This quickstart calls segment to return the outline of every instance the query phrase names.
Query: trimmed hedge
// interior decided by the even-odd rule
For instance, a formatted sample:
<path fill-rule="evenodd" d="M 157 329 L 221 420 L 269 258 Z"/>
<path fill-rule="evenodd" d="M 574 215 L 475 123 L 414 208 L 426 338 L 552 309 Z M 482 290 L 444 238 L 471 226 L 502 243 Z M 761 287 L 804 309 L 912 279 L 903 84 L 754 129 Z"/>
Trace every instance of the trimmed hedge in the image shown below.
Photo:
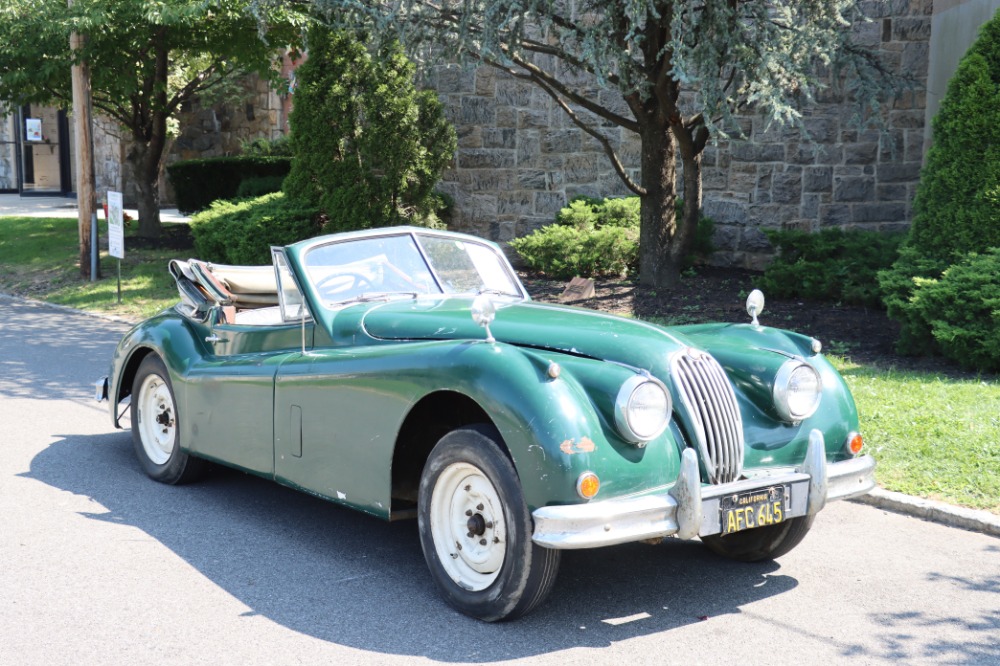
<path fill-rule="evenodd" d="M 270 247 L 287 245 L 322 233 L 325 220 L 316 208 L 288 198 L 279 192 L 252 199 L 233 201 L 223 200 L 212 203 L 208 209 L 194 216 L 190 222 L 197 257 L 206 261 L 239 265 L 266 265 L 271 263 Z"/>
<path fill-rule="evenodd" d="M 815 234 L 801 231 L 787 231 L 765 230 L 768 239 L 780 252 L 764 272 L 760 284 L 767 295 L 783 298 L 797 297 L 879 307 L 883 298 L 877 279 L 878 271 L 889 268 L 897 258 L 904 234 L 890 234 L 868 231 L 844 231 L 837 229 L 827 229 Z"/>
<path fill-rule="evenodd" d="M 167 166 L 170 181 L 174 188 L 177 206 L 180 211 L 187 214 L 205 209 L 214 201 L 222 199 L 231 199 L 237 196 L 242 182 L 247 179 L 268 177 L 282 178 L 288 174 L 291 168 L 292 158 L 279 156 L 231 156 L 179 161 Z"/>

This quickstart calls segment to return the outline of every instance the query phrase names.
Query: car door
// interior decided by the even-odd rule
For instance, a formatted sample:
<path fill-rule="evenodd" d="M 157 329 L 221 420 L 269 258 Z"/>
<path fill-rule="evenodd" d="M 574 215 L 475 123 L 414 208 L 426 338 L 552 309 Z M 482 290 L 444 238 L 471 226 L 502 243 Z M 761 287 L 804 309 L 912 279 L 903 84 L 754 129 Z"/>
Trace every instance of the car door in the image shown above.
<path fill-rule="evenodd" d="M 208 353 L 192 365 L 188 375 L 190 402 L 188 412 L 192 421 L 193 442 L 191 448 L 198 455 L 223 461 L 251 472 L 267 476 L 274 475 L 274 428 L 273 411 L 274 383 L 278 368 L 289 359 L 302 356 L 304 350 L 312 348 L 315 325 L 305 308 L 282 305 L 251 312 L 245 317 L 225 315 L 220 306 L 210 317 L 208 330 L 203 341 Z M 288 275 L 277 266 L 278 285 L 288 281 Z"/>

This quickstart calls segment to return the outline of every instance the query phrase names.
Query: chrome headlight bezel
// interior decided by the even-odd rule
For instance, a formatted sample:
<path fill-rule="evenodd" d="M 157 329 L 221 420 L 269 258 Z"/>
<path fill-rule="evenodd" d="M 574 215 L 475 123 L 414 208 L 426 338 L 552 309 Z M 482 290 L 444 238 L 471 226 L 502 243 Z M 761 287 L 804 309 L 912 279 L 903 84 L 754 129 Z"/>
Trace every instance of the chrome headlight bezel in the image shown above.
<path fill-rule="evenodd" d="M 648 375 L 635 375 L 624 382 L 618 393 L 615 402 L 615 424 L 620 435 L 627 441 L 641 447 L 662 434 L 669 424 L 672 411 L 672 400 L 669 390 L 662 382 Z M 655 427 L 644 426 L 638 423 L 638 418 L 633 411 L 638 407 L 637 402 L 642 396 L 642 392 L 656 390 L 662 393 L 663 401 L 660 418 L 656 419 Z"/>
<path fill-rule="evenodd" d="M 810 364 L 804 361 L 796 359 L 790 359 L 781 366 L 776 374 L 773 390 L 774 405 L 781 419 L 791 423 L 798 423 L 812 416 L 816 411 L 819 405 L 822 393 L 822 379 L 818 370 Z M 801 373 L 809 373 L 814 387 L 811 398 L 802 403 L 792 394 Z"/>

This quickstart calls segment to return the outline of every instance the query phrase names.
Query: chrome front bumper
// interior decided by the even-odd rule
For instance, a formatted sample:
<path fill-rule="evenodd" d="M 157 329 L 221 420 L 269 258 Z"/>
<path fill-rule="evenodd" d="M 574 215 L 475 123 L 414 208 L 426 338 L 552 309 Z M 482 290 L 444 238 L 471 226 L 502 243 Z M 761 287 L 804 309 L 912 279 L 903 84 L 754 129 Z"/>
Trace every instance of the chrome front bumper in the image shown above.
<path fill-rule="evenodd" d="M 685 449 L 682 455 L 680 473 L 674 486 L 668 493 L 625 499 L 613 499 L 582 504 L 540 507 L 533 512 L 535 527 L 532 540 L 542 546 L 557 549 L 578 549 L 605 546 L 673 535 L 686 539 L 720 533 L 720 498 L 737 493 L 780 486 L 786 487 L 786 518 L 816 514 L 826 502 L 865 494 L 875 486 L 874 475 L 875 461 L 869 455 L 835 463 L 826 463 L 824 439 L 820 431 L 812 430 L 806 457 L 798 468 L 721 485 L 705 486 L 701 484 L 697 455 L 693 449 Z"/>

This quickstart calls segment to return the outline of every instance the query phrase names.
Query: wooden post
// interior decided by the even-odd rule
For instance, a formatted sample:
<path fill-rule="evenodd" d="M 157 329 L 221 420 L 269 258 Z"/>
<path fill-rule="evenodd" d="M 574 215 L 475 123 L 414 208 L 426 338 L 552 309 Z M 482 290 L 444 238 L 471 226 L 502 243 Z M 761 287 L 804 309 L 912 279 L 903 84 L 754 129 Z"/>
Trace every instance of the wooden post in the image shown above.
<path fill-rule="evenodd" d="M 74 141 L 76 160 L 76 187 L 79 210 L 78 222 L 80 250 L 79 254 L 81 277 L 93 281 L 99 278 L 99 263 L 96 276 L 91 274 L 91 244 L 97 242 L 97 237 L 91 238 L 91 218 L 96 211 L 96 207 L 91 108 L 90 72 L 86 62 L 77 63 L 71 68 L 72 83 L 74 133 Z M 85 37 L 73 31 L 70 37 L 71 52 L 81 49 L 84 44 Z M 70 7 L 74 0 L 68 0 Z"/>

